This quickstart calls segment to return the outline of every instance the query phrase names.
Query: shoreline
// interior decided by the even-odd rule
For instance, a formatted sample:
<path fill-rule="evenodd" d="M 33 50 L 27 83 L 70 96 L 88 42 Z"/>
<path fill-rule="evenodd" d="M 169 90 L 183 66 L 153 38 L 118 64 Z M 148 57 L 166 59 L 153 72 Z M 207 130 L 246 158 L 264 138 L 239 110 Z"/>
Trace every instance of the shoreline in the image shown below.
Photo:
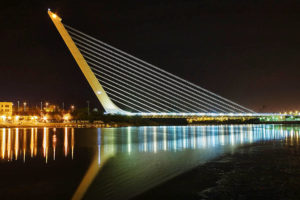
<path fill-rule="evenodd" d="M 63 128 L 67 127 L 76 128 L 111 128 L 135 126 L 183 126 L 181 125 L 188 126 L 200 126 L 221 125 L 239 125 L 270 124 L 300 124 L 300 121 L 284 121 L 278 122 L 272 122 L 250 123 L 246 123 L 248 122 L 240 123 L 218 122 L 214 122 L 196 123 L 198 124 L 193 123 L 189 124 L 179 123 L 147 123 L 136 124 L 132 123 L 82 123 L 63 123 L 59 122 L 51 123 L 42 123 L 38 122 L 32 123 L 0 123 L 0 128 L 31 128 L 38 127 L 59 128 Z"/>
<path fill-rule="evenodd" d="M 22 124 L 0 124 L 0 128 L 34 128 L 38 127 L 40 128 L 44 127 L 53 128 L 63 128 L 67 127 L 74 128 L 98 128 L 111 127 L 115 127 L 115 125 L 104 124 L 100 124 L 86 123 L 82 124 L 76 123 L 77 124 L 71 123 L 26 123 Z"/>
<path fill-rule="evenodd" d="M 136 200 L 164 199 L 175 199 L 179 200 L 192 199 L 273 199 L 300 199 L 300 194 L 299 190 L 300 182 L 300 143 L 293 141 L 280 140 L 260 143 L 240 147 L 234 152 L 225 154 L 215 159 L 197 167 L 151 189 L 140 195 L 132 199 Z"/>

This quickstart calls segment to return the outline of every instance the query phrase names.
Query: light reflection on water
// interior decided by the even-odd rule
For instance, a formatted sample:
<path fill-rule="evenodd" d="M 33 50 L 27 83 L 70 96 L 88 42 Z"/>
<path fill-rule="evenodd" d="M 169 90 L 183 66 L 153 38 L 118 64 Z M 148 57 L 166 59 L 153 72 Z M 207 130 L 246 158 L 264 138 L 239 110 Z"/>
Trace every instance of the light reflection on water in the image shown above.
<path fill-rule="evenodd" d="M 93 199 L 99 197 L 110 199 L 124 199 L 132 197 L 166 180 L 198 165 L 214 158 L 226 152 L 232 152 L 238 147 L 242 145 L 263 141 L 288 139 L 299 141 L 299 133 L 300 127 L 290 127 L 278 125 L 221 125 L 217 126 L 202 126 L 154 127 L 134 127 L 110 129 L 97 129 L 97 135 L 98 139 L 97 158 L 98 169 L 96 166 L 96 162 L 91 165 L 90 169 L 86 175 L 86 179 L 82 182 L 74 196 L 79 199 L 85 194 L 85 199 Z M 116 176 L 106 177 L 105 173 L 109 174 L 113 173 Z M 110 183 L 103 184 L 107 178 Z M 102 171 L 101 166 L 107 166 Z"/>
<path fill-rule="evenodd" d="M 293 137 L 295 135 L 298 141 L 300 127 L 295 127 L 286 129 L 284 126 L 276 125 L 221 125 L 219 126 L 199 126 L 165 127 L 166 126 L 158 127 L 144 127 L 134 128 L 134 138 L 132 137 L 132 127 L 113 129 L 109 132 L 116 134 L 120 132 L 121 136 L 115 138 L 111 138 L 111 135 L 106 135 L 104 130 L 98 129 L 98 153 L 101 152 L 101 145 L 106 146 L 102 149 L 104 154 L 115 154 L 119 152 L 126 152 L 129 154 L 132 152 L 140 152 L 157 153 L 163 151 L 182 151 L 188 149 L 204 149 L 219 146 L 228 145 L 232 146 L 253 143 L 257 141 L 262 141 L 282 139 L 289 136 Z M 116 138 L 120 141 L 115 141 Z"/>
<path fill-rule="evenodd" d="M 88 169 L 80 169 L 85 173 L 74 194 L 74 199 L 84 197 L 88 199 L 94 199 L 98 197 L 109 199 L 124 199 L 129 198 L 183 172 L 208 161 L 227 152 L 232 152 L 238 147 L 247 144 L 272 140 L 281 140 L 286 142 L 299 143 L 300 126 L 274 125 L 214 125 L 210 126 L 174 126 L 140 127 L 84 129 L 65 128 L 61 129 L 45 128 L 0 128 L 0 144 L 1 152 L 0 167 L 3 162 L 21 162 L 28 163 L 32 160 L 37 160 L 42 163 L 39 167 L 43 168 L 51 162 L 59 164 L 65 160 L 77 167 L 77 163 L 85 157 L 90 157 L 91 163 Z"/>
<path fill-rule="evenodd" d="M 287 129 L 283 126 L 275 125 L 221 125 L 219 126 L 175 126 L 168 127 L 164 126 L 158 127 L 127 127 L 125 128 L 97 129 L 97 149 L 99 156 L 98 160 L 101 164 L 101 154 L 115 154 L 119 152 L 127 152 L 129 155 L 132 151 L 137 152 L 142 152 L 157 153 L 163 151 L 181 151 L 187 149 L 201 149 L 214 147 L 216 146 L 231 145 L 231 146 L 251 143 L 262 140 L 281 139 L 290 136 L 296 136 L 297 141 L 299 138 L 299 128 L 295 127 Z M 57 143 L 63 144 L 63 153 L 65 157 L 69 156 L 74 157 L 75 132 L 74 128 L 64 128 L 64 136 L 62 141 L 58 141 L 56 129 L 48 128 L 39 129 L 35 128 L 0 128 L 1 158 L 9 161 L 21 159 L 25 161 L 27 156 L 33 157 L 40 156 L 44 157 L 47 162 L 50 153 L 52 155 L 51 159 L 55 160 Z M 112 136 L 112 134 L 121 134 L 119 137 Z M 42 140 L 38 140 L 38 137 L 42 137 Z M 42 144 L 38 144 L 38 141 L 42 141 Z M 133 136 L 132 129 L 134 129 L 134 136 Z M 43 150 L 40 152 L 37 150 Z"/>
<path fill-rule="evenodd" d="M 51 159 L 55 161 L 56 153 L 57 143 L 63 142 L 64 150 L 63 152 L 65 157 L 71 156 L 72 160 L 74 155 L 74 145 L 75 141 L 74 136 L 74 128 L 65 128 L 63 141 L 57 141 L 58 139 L 55 129 L 43 128 L 44 129 L 32 128 L 2 128 L 0 131 L 1 157 L 2 160 L 7 161 L 15 161 L 21 158 L 25 162 L 27 157 L 33 158 L 38 157 L 43 158 L 47 164 L 49 158 L 49 154 L 51 154 Z"/>

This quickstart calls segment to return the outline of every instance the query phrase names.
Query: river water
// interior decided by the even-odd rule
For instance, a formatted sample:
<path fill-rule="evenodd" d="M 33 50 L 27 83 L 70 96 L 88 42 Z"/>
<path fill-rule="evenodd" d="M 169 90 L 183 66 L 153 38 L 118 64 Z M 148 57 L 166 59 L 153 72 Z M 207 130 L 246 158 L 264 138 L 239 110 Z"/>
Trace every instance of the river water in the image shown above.
<path fill-rule="evenodd" d="M 208 126 L 168 126 L 146 127 L 100 128 L 83 129 L 65 128 L 0 128 L 0 199 L 96 199 L 129 199 L 167 180 L 219 156 L 225 153 L 234 153 L 238 147 L 255 143 L 261 143 L 273 140 L 281 140 L 292 139 L 298 142 L 300 132 L 300 126 L 294 125 L 212 125 Z"/>

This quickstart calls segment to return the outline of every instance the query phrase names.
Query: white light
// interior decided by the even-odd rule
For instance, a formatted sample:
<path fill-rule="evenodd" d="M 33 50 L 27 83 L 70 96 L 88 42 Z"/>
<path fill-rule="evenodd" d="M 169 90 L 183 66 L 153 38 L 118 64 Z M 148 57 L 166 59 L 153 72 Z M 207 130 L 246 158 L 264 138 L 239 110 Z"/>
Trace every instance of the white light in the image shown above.
<path fill-rule="evenodd" d="M 97 95 L 98 93 L 100 96 L 101 92 L 102 91 L 97 91 Z"/>

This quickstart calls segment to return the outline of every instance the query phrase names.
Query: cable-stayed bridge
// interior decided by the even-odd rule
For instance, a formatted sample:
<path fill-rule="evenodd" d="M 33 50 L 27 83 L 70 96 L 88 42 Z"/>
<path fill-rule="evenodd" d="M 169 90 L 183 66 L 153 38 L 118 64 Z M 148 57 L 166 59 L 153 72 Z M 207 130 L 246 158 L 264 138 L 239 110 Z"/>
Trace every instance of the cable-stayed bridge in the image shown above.
<path fill-rule="evenodd" d="M 165 116 L 172 117 L 203 116 L 244 116 L 248 117 L 257 116 L 261 116 L 280 115 L 269 113 L 257 113 L 250 109 L 194 84 L 175 75 L 129 54 L 97 39 L 65 24 L 62 23 L 60 17 L 48 10 L 48 14 L 68 47 L 75 60 L 85 76 L 100 102 L 107 113 L 126 115 L 155 116 L 160 117 Z"/>

